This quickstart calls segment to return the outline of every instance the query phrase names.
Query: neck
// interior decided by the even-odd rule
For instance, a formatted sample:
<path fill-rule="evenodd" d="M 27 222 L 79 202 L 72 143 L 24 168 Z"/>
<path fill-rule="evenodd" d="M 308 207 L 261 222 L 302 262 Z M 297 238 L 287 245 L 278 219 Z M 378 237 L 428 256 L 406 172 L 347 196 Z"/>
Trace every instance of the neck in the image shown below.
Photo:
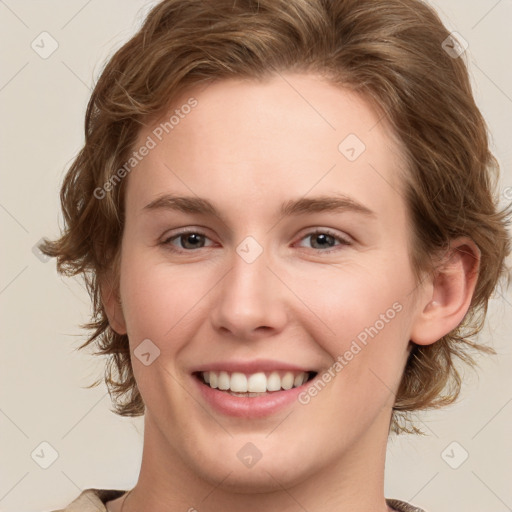
<path fill-rule="evenodd" d="M 267 476 L 265 484 L 259 484 L 258 488 L 239 480 L 235 471 L 214 475 L 199 475 L 197 470 L 187 465 L 175 448 L 151 420 L 151 416 L 146 412 L 143 457 L 138 483 L 132 491 L 123 512 L 132 512 L 136 510 L 149 509 L 154 511 L 183 510 L 207 512 L 222 510 L 226 512 L 247 511 L 289 512 L 296 511 L 297 507 L 318 512 L 365 512 L 369 510 L 380 512 L 389 511 L 384 498 L 384 470 L 389 416 L 381 415 L 374 423 L 335 463 L 327 466 L 320 461 L 317 468 L 310 468 L 293 481 L 288 481 L 286 472 L 269 466 L 265 469 Z"/>

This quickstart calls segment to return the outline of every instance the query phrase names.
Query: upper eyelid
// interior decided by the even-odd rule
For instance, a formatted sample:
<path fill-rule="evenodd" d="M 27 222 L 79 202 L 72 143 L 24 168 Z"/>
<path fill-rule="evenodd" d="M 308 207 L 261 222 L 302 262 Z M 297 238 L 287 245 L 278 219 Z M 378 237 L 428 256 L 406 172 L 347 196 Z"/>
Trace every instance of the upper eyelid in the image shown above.
<path fill-rule="evenodd" d="M 206 238 L 210 238 L 206 232 L 201 228 L 194 228 L 192 229 L 185 229 L 176 233 L 170 235 L 166 234 L 162 236 L 162 242 L 165 242 L 179 237 L 184 235 L 191 234 L 199 234 L 206 237 Z"/>

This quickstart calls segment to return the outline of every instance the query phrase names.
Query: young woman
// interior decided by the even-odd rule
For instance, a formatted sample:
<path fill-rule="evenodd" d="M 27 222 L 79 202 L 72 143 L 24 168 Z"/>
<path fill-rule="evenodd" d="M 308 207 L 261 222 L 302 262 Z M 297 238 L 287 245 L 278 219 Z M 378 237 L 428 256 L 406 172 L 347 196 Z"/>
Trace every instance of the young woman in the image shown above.
<path fill-rule="evenodd" d="M 405 422 L 408 412 L 453 402 L 460 385 L 453 358 L 467 356 L 467 348 L 487 350 L 468 339 L 478 328 L 490 296 L 504 270 L 504 259 L 509 250 L 505 213 L 497 211 L 489 182 L 496 163 L 489 149 L 485 123 L 473 99 L 467 73 L 456 42 L 430 7 L 417 0 L 166 0 L 153 8 L 141 30 L 111 58 L 97 84 L 87 109 L 85 145 L 66 176 L 61 195 L 66 226 L 61 238 L 42 247 L 66 274 L 85 274 L 95 307 L 90 342 L 111 357 L 106 376 L 119 415 L 145 415 L 144 449 L 139 481 L 131 491 L 87 489 L 65 510 L 131 512 L 140 510 L 374 512 L 421 510 L 407 503 L 384 497 L 384 466 L 389 431 L 415 430 Z"/>

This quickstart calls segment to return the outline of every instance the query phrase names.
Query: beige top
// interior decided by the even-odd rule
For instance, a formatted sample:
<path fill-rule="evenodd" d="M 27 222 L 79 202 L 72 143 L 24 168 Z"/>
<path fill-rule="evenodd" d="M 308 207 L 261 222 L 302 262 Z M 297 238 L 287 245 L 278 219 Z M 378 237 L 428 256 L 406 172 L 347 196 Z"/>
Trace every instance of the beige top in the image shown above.
<path fill-rule="evenodd" d="M 120 497 L 128 491 L 118 490 L 90 489 L 86 489 L 71 503 L 64 509 L 53 511 L 54 512 L 107 512 L 105 503 Z M 386 499 L 387 505 L 397 512 L 426 512 L 419 508 L 402 501 L 393 499 Z"/>

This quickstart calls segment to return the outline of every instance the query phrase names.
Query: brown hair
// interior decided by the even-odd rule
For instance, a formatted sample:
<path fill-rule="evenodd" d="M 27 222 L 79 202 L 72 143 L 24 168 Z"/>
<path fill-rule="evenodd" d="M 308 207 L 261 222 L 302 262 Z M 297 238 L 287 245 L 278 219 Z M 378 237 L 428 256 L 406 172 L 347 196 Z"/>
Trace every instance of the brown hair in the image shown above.
<path fill-rule="evenodd" d="M 124 181 L 113 183 L 112 178 L 129 158 L 142 124 L 166 111 L 171 100 L 192 85 L 233 77 L 260 79 L 285 71 L 312 72 L 359 93 L 380 109 L 405 149 L 408 165 L 405 192 L 413 226 L 411 257 L 416 272 L 430 268 L 430 256 L 459 236 L 469 236 L 481 251 L 480 273 L 470 309 L 461 326 L 430 346 L 413 346 L 395 402 L 391 428 L 394 432 L 408 431 L 404 423 L 411 411 L 452 403 L 460 392 L 461 378 L 454 364 L 456 357 L 473 366 L 472 350 L 495 351 L 470 340 L 481 329 L 490 296 L 505 271 L 504 260 L 511 247 L 507 232 L 508 212 L 498 210 L 492 194 L 497 163 L 489 149 L 487 127 L 475 103 L 463 58 L 444 51 L 450 34 L 432 9 L 420 0 L 165 0 L 153 8 L 139 32 L 111 57 L 96 84 L 86 112 L 84 146 L 67 173 L 60 193 L 66 228 L 57 241 L 46 241 L 41 250 L 57 259 L 58 270 L 67 275 L 83 274 L 94 305 L 93 320 L 85 326 L 93 331 L 81 348 L 95 342 L 98 354 L 109 355 L 104 376 L 117 413 L 126 417 L 144 414 L 144 405 L 133 376 L 127 335 L 119 335 L 110 328 L 101 299 L 100 285 L 111 272 L 117 272 L 124 217 Z"/>

